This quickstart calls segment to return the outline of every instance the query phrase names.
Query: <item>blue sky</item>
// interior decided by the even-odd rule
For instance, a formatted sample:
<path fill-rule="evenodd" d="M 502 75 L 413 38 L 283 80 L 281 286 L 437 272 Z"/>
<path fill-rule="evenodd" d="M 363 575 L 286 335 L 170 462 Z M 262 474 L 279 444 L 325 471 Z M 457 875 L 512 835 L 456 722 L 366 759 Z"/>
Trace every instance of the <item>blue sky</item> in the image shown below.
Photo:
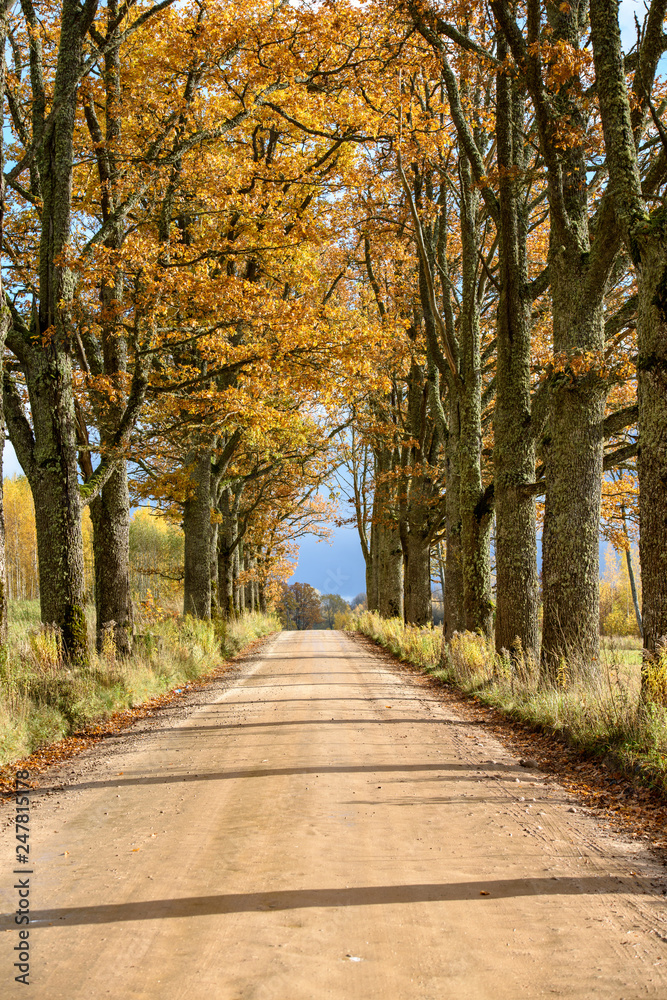
<path fill-rule="evenodd" d="M 290 582 L 309 583 L 321 593 L 337 593 L 348 601 L 358 594 L 366 591 L 365 572 L 365 565 L 356 528 L 333 528 L 333 543 L 316 540 L 314 536 L 307 536 L 301 540 L 299 552 L 299 561 Z"/>

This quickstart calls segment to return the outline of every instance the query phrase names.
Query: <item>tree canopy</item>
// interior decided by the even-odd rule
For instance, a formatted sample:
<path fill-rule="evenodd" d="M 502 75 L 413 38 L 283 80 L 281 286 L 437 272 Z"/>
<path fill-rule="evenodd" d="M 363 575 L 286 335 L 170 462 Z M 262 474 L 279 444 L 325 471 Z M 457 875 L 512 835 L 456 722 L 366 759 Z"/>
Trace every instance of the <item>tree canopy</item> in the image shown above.
<path fill-rule="evenodd" d="M 575 647 L 592 665 L 598 661 L 600 620 L 598 551 L 601 532 L 631 557 L 631 541 L 639 538 L 646 664 L 667 636 L 667 287 L 665 83 L 660 76 L 667 0 L 654 0 L 624 51 L 616 1 L 464 4 L 440 0 L 214 3 L 1 0 L 3 78 L 2 195 L 4 420 L 34 499 L 42 620 L 59 625 L 69 658 L 86 660 L 83 507 L 90 507 L 98 645 L 110 621 L 119 653 L 132 651 L 133 622 L 129 560 L 131 504 L 139 498 L 184 527 L 184 612 L 199 617 L 228 616 L 278 600 L 286 621 L 315 621 L 316 594 L 285 586 L 300 536 L 337 521 L 355 523 L 366 563 L 367 607 L 418 625 L 431 621 L 431 576 L 439 580 L 445 641 L 463 629 L 490 635 L 510 658 L 532 649 L 546 684 L 554 681 L 561 658 Z M 327 595 L 325 616 L 332 619 L 336 595 Z"/>

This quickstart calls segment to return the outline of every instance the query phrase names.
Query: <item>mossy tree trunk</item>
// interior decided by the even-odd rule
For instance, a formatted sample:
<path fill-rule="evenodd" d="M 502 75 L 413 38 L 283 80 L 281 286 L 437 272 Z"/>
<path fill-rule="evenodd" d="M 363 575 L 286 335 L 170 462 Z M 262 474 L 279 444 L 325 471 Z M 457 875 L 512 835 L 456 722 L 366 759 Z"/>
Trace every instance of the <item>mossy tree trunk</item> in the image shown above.
<path fill-rule="evenodd" d="M 108 461 L 116 451 L 114 470 L 98 494 L 90 503 L 95 571 L 96 643 L 99 652 L 111 621 L 116 650 L 122 656 L 131 655 L 133 639 L 133 614 L 130 583 L 129 545 L 130 504 L 125 453 L 127 438 L 143 403 L 147 378 L 144 370 L 137 370 L 133 383 L 133 417 L 129 420 L 125 393 L 111 399 L 104 393 L 91 393 L 101 445 L 101 461 Z M 98 120 L 96 107 L 87 98 L 84 102 L 84 112 L 91 140 L 95 144 L 100 185 L 102 220 L 110 232 L 104 243 L 112 261 L 123 246 L 125 217 L 117 209 L 121 199 L 117 153 L 122 135 L 122 99 L 120 73 L 120 35 L 117 0 L 109 0 L 107 11 L 107 37 L 109 44 L 104 57 L 104 118 L 102 126 Z M 123 309 L 124 276 L 121 268 L 115 267 L 111 274 L 103 276 L 100 286 L 99 338 L 95 339 L 90 331 L 85 332 L 81 344 L 82 356 L 90 373 L 117 386 L 128 370 L 128 354 L 125 333 L 120 322 Z M 83 448 L 79 460 L 87 484 L 93 482 L 95 475 L 88 446 L 89 441 L 82 414 L 78 413 L 79 438 Z M 125 420 L 127 427 L 121 447 L 118 432 Z"/>
<path fill-rule="evenodd" d="M 209 565 L 211 581 L 211 613 L 212 617 L 219 617 L 219 577 L 218 554 L 218 539 L 219 525 L 217 521 L 212 521 L 209 542 L 210 547 L 209 558 Z"/>
<path fill-rule="evenodd" d="M 546 433 L 542 445 L 546 469 L 545 516 L 542 551 L 544 613 L 541 657 L 545 681 L 553 680 L 560 658 L 575 651 L 591 664 L 596 664 L 599 651 L 599 525 L 603 445 L 602 425 L 607 387 L 598 373 L 604 345 L 603 305 L 607 284 L 621 242 L 608 190 L 601 200 L 591 226 L 587 177 L 590 104 L 582 98 L 584 80 L 573 76 L 554 90 L 545 81 L 541 38 L 547 31 L 553 44 L 563 43 L 578 51 L 588 30 L 588 4 L 560 4 L 556 2 L 530 6 L 525 20 L 518 21 L 512 8 L 502 0 L 489 2 L 531 98 L 545 171 L 550 218 L 549 276 L 552 296 L 554 362 L 548 383 L 549 401 Z M 567 122 L 569 143 L 562 143 L 562 125 Z"/>
<path fill-rule="evenodd" d="M 61 629 L 66 656 L 78 662 L 86 661 L 88 655 L 87 630 L 84 608 L 83 548 L 72 376 L 69 359 L 65 353 L 47 347 L 40 353 L 24 353 L 22 367 L 26 374 L 33 424 L 31 428 L 23 412 L 22 402 L 12 383 L 5 379 L 4 405 L 8 428 L 17 456 L 28 479 L 34 499 L 40 584 L 41 621 L 55 624 Z M 14 337 L 14 354 L 21 348 Z"/>
<path fill-rule="evenodd" d="M 369 611 L 377 611 L 379 604 L 378 590 L 379 586 L 379 560 L 378 527 L 371 521 L 370 532 L 369 557 L 366 563 L 365 572 L 367 603 L 367 607 Z"/>
<path fill-rule="evenodd" d="M 395 455 L 391 448 L 385 447 L 376 449 L 376 481 L 373 511 L 373 530 L 377 537 L 377 603 L 379 614 L 385 618 L 403 617 L 403 554 L 396 515 L 395 488 L 391 483 L 389 476 L 393 468 Z"/>
<path fill-rule="evenodd" d="M 431 385 L 424 366 L 413 360 L 407 379 L 407 406 L 403 416 L 406 439 L 401 449 L 403 473 L 400 483 L 399 510 L 400 532 L 404 561 L 404 618 L 407 623 L 422 626 L 432 623 L 430 553 L 434 522 L 440 518 L 440 497 L 436 495 L 434 480 L 440 448 L 440 433 L 433 420 L 428 418 L 428 399 L 430 391 L 439 393 L 439 380 L 437 371 L 432 374 L 436 385 Z M 412 327 L 412 335 L 416 336 L 416 330 Z"/>
<path fill-rule="evenodd" d="M 663 209 L 662 217 L 653 220 L 652 234 L 641 252 L 638 328 L 638 354 L 639 442 L 638 461 L 640 530 L 640 555 L 642 586 L 642 623 L 646 663 L 651 662 L 659 651 L 667 647 L 667 213 Z M 644 689 L 648 695 L 647 674 L 645 670 Z"/>
<path fill-rule="evenodd" d="M 543 615 L 542 660 L 545 679 L 553 680 L 561 657 L 573 655 L 592 665 L 596 663 L 599 653 L 599 529 L 603 459 L 603 422 L 607 389 L 594 371 L 578 374 L 568 360 L 563 371 L 551 375 L 548 435 L 543 443 L 546 471 L 545 513 L 542 545 L 543 559 Z M 570 254 L 556 247 L 550 257 L 555 352 L 570 358 L 585 352 L 601 352 L 604 344 L 602 300 L 592 301 L 584 263 L 579 251 Z"/>
<path fill-rule="evenodd" d="M 69 313 L 75 278 L 63 259 L 70 241 L 72 209 L 73 141 L 84 41 L 98 5 L 91 1 L 82 6 L 75 0 L 63 0 L 57 61 L 51 106 L 60 109 L 52 122 L 48 122 L 45 83 L 35 15 L 31 8 L 25 12 L 29 28 L 35 28 L 30 48 L 32 99 L 32 133 L 36 148 L 31 180 L 32 193 L 41 201 L 38 273 L 39 299 L 28 326 L 16 313 L 6 342 L 19 361 L 28 387 L 33 426 L 29 427 L 16 392 L 11 388 L 5 407 L 8 430 L 33 491 L 37 526 L 42 618 L 61 627 L 66 656 L 82 663 L 88 656 L 86 620 L 83 609 L 84 576 L 80 502 L 77 463 L 77 440 L 72 375 Z"/>
<path fill-rule="evenodd" d="M 0 404 L 0 646 L 6 646 L 8 631 L 8 600 L 6 562 L 4 504 L 3 475 L 3 462 L 5 438 L 4 408 Z M 2 378 L 4 363 L 5 343 L 10 321 L 10 313 L 5 301 L 4 286 L 0 270 L 0 393 L 3 393 Z M 5 179 L 4 132 L 0 136 L 0 260 L 4 255 Z M 0 0 L 0 52 L 4 53 L 7 39 L 7 17 L 11 0 Z M 5 87 L 5 62 L 3 58 L 0 62 L 0 95 L 4 95 Z M 0 101 L 4 101 L 4 97 L 0 97 Z"/>
<path fill-rule="evenodd" d="M 460 430 L 458 413 L 459 407 L 456 393 L 450 392 L 448 422 L 449 432 L 445 451 L 446 471 L 445 523 L 446 543 L 445 587 L 443 598 L 443 634 L 447 643 L 456 631 L 462 631 L 464 627 L 463 606 L 463 574 L 461 542 L 460 489 L 459 460 L 458 456 Z"/>
<path fill-rule="evenodd" d="M 428 535 L 413 531 L 408 533 L 405 551 L 405 608 L 404 615 L 406 623 L 422 626 L 430 624 L 432 620 L 432 612 L 430 574 L 430 543 Z"/>
<path fill-rule="evenodd" d="M 190 481 L 190 489 L 183 508 L 183 524 L 185 548 L 184 585 L 184 613 L 203 619 L 211 619 L 211 570 L 210 566 L 212 525 L 211 520 L 212 497 L 211 492 L 211 476 L 212 454 L 210 450 L 203 450 L 196 454 L 191 462 Z"/>
<path fill-rule="evenodd" d="M 240 581 L 241 574 L 243 573 L 245 556 L 243 539 L 240 538 L 234 554 L 234 604 L 236 615 L 242 615 L 245 610 L 245 587 Z"/>
<path fill-rule="evenodd" d="M 95 572 L 96 634 L 97 649 L 101 652 L 104 634 L 112 622 L 116 650 L 122 657 L 132 653 L 133 613 L 130 587 L 129 564 L 129 540 L 130 506 L 126 462 L 122 459 L 97 497 L 89 504 L 93 529 L 93 543 Z"/>
<path fill-rule="evenodd" d="M 667 637 L 667 211 L 664 204 L 652 210 L 650 184 L 641 184 L 637 147 L 642 138 L 649 110 L 655 121 L 656 111 L 649 107 L 651 90 L 664 44 L 663 22 L 667 13 L 667 0 L 656 0 L 651 4 L 638 49 L 632 108 L 627 89 L 619 23 L 619 0 L 591 0 L 591 27 L 599 98 L 611 188 L 623 237 L 638 273 L 637 373 L 638 377 L 639 429 L 637 469 L 639 482 L 640 556 L 642 581 L 642 625 L 644 641 L 644 664 L 642 672 L 642 695 L 647 701 L 657 696 L 650 682 L 650 666 Z"/>
<path fill-rule="evenodd" d="M 235 555 L 239 544 L 238 513 L 241 491 L 238 483 L 235 489 L 224 483 L 218 497 L 217 508 L 220 518 L 217 548 L 219 603 L 219 615 L 227 620 L 235 616 Z"/>
<path fill-rule="evenodd" d="M 497 340 L 496 391 L 494 414 L 494 502 L 496 521 L 495 553 L 496 557 L 496 604 L 495 637 L 496 650 L 514 650 L 518 641 L 522 650 L 531 650 L 535 656 L 539 654 L 537 553 L 535 499 L 529 489 L 535 475 L 535 453 L 533 436 L 530 432 L 531 416 L 530 386 L 531 304 L 528 287 L 526 210 L 522 202 L 519 181 L 525 163 L 523 126 L 525 115 L 516 80 L 501 72 L 496 79 L 496 132 L 499 178 L 500 287 L 496 331 Z M 504 39 L 500 36 L 498 58 L 504 60 L 507 54 Z"/>
<path fill-rule="evenodd" d="M 477 288 L 477 266 L 479 246 L 477 219 L 479 196 L 473 185 L 468 161 L 463 157 L 461 167 L 462 297 L 460 321 L 460 364 L 459 409 L 460 431 L 458 451 L 459 491 L 463 580 L 463 614 L 466 629 L 491 635 L 492 615 L 490 569 L 490 537 L 492 513 L 485 501 L 482 477 L 482 406 L 481 345 Z"/>

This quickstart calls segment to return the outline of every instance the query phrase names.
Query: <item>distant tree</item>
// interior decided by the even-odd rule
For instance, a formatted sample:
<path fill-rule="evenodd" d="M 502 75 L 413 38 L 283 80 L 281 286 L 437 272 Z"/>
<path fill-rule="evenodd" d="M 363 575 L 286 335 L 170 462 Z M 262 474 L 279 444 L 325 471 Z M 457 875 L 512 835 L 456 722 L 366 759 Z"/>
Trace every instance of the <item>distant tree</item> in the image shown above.
<path fill-rule="evenodd" d="M 184 572 L 184 536 L 181 527 L 145 506 L 134 511 L 129 528 L 130 579 L 134 598 L 144 601 L 149 589 L 154 599 L 161 603 L 168 598 L 174 598 L 182 592 Z"/>
<path fill-rule="evenodd" d="M 444 620 L 444 610 L 443 593 L 441 589 L 437 588 L 438 589 L 432 589 L 432 621 L 434 626 L 438 627 L 442 625 Z"/>
<path fill-rule="evenodd" d="M 356 595 L 350 603 L 350 608 L 353 610 L 360 606 L 367 607 L 367 596 L 365 592 L 361 592 Z"/>
<path fill-rule="evenodd" d="M 336 614 L 344 614 L 350 611 L 350 605 L 338 594 L 333 593 L 323 595 L 320 599 L 323 627 L 327 629 L 332 629 L 335 627 L 334 622 Z"/>
<path fill-rule="evenodd" d="M 322 611 L 319 594 L 311 585 L 297 582 L 291 585 L 284 584 L 281 596 L 277 604 L 276 609 L 284 628 L 290 630 L 304 630 L 313 628 L 322 623 Z"/>

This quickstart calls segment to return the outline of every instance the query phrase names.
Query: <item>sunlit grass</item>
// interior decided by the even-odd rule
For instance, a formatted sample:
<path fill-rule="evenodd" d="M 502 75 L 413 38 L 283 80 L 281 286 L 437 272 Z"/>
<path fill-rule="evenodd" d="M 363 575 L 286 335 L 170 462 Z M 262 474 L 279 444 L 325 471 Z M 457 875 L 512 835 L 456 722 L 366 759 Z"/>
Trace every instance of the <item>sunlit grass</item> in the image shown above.
<path fill-rule="evenodd" d="M 93 722 L 104 720 L 117 711 L 134 707 L 179 685 L 203 676 L 237 653 L 255 639 L 280 629 L 280 624 L 274 616 L 255 613 L 227 622 L 209 622 L 163 614 L 155 605 L 140 610 L 134 656 L 128 659 L 116 658 L 112 644 L 100 655 L 92 653 L 87 667 L 68 667 L 63 661 L 60 636 L 56 628 L 39 624 L 39 603 L 23 601 L 10 606 L 9 644 L 0 661 L 0 765 L 27 755 L 44 743 L 52 742 Z"/>

